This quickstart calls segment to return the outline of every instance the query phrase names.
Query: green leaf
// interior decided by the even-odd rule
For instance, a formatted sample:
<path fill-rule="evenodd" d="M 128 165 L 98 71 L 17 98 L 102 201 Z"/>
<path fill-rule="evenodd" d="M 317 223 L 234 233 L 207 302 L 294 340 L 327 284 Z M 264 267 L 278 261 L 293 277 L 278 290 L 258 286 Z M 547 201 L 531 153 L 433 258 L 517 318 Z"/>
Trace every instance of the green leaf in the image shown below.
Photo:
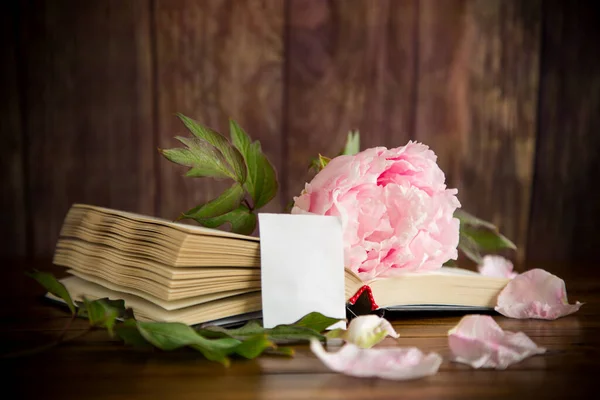
<path fill-rule="evenodd" d="M 482 262 L 483 255 L 496 252 L 507 249 L 512 250 L 516 250 L 516 245 L 506 237 L 499 233 L 497 227 L 491 223 L 478 218 L 462 210 L 456 210 L 454 216 L 460 220 L 460 236 L 458 248 L 470 259 L 478 264 Z"/>
<path fill-rule="evenodd" d="M 84 298 L 84 306 L 91 326 L 106 328 L 111 336 L 115 336 L 113 329 L 117 318 L 118 318 L 121 311 L 121 305 L 123 310 L 125 309 L 123 300 L 112 302 L 107 299 L 102 299 L 90 301 Z"/>
<path fill-rule="evenodd" d="M 197 329 L 197 332 L 203 336 L 209 338 L 219 338 L 228 337 L 243 340 L 247 338 L 265 333 L 266 331 L 258 321 L 252 320 L 239 328 L 228 329 L 220 326 L 206 326 L 206 327 Z"/>
<path fill-rule="evenodd" d="M 246 163 L 248 174 L 245 186 L 248 192 L 252 197 L 254 205 L 254 209 L 258 209 L 262 207 L 275 197 L 278 189 L 278 184 L 275 170 L 262 151 L 260 143 L 256 141 L 252 143 L 249 136 L 246 133 L 235 121 L 230 120 L 230 131 L 233 144 L 241 153 Z"/>
<path fill-rule="evenodd" d="M 247 176 L 247 169 L 242 155 L 239 150 L 232 146 L 225 136 L 207 127 L 203 126 L 196 121 L 181 114 L 178 114 L 178 116 L 186 126 L 196 137 L 209 143 L 221 152 L 224 157 L 232 168 L 235 174 L 235 180 L 241 184 L 245 183 Z"/>
<path fill-rule="evenodd" d="M 276 345 L 274 343 L 267 339 L 267 335 L 263 334 L 259 334 L 249 338 L 238 345 L 233 351 L 233 353 L 241 356 L 248 359 L 253 359 L 262 354 L 265 350 L 270 349 L 276 348 Z"/>
<path fill-rule="evenodd" d="M 200 177 L 229 178 L 236 179 L 236 175 L 220 152 L 208 143 L 198 138 L 191 138 L 177 137 L 175 138 L 184 144 L 187 148 L 160 149 L 160 152 L 170 161 L 185 166 L 190 167 L 190 170 L 185 175 L 189 177 Z"/>
<path fill-rule="evenodd" d="M 75 307 L 72 299 L 69 293 L 63 284 L 60 282 L 50 273 L 35 270 L 26 274 L 31 277 L 37 281 L 41 285 L 50 293 L 64 300 L 72 314 L 75 314 Z"/>
<path fill-rule="evenodd" d="M 456 267 L 458 266 L 455 260 L 448 260 L 442 265 L 445 267 Z"/>
<path fill-rule="evenodd" d="M 212 218 L 226 214 L 238 208 L 245 195 L 243 187 L 238 183 L 236 183 L 215 199 L 209 202 L 194 208 L 182 214 L 182 218 L 188 218 L 196 220 L 200 220 L 210 218 Z"/>
<path fill-rule="evenodd" d="M 285 325 L 280 325 L 271 329 L 267 332 L 269 338 L 277 343 L 286 343 L 302 341 L 307 341 L 313 338 L 320 340 L 324 340 L 324 336 L 320 332 L 310 328 L 301 326 Z"/>
<path fill-rule="evenodd" d="M 292 325 L 296 327 L 304 327 L 309 328 L 317 332 L 323 332 L 324 330 L 342 320 L 343 319 L 331 318 L 326 316 L 318 312 L 311 312 Z"/>
<path fill-rule="evenodd" d="M 359 131 L 358 130 L 354 131 L 349 131 L 346 142 L 343 150 L 338 155 L 354 155 L 360 152 L 360 138 Z"/>
<path fill-rule="evenodd" d="M 227 337 L 243 340 L 257 335 L 266 334 L 269 340 L 279 343 L 286 343 L 292 341 L 310 340 L 312 337 L 323 341 L 324 337 L 321 333 L 325 329 L 342 320 L 327 317 L 317 312 L 312 312 L 293 324 L 285 325 L 279 325 L 270 329 L 265 329 L 258 321 L 250 321 L 245 325 L 240 328 L 232 329 L 227 329 L 216 326 L 208 326 L 197 331 L 206 337 L 216 337 L 220 338 Z"/>
<path fill-rule="evenodd" d="M 227 213 L 213 218 L 199 219 L 194 219 L 203 226 L 210 228 L 216 228 L 228 223 L 231 225 L 231 232 L 247 235 L 251 234 L 254 230 L 256 226 L 257 220 L 256 214 L 250 211 L 246 206 L 242 204 L 238 208 Z"/>
<path fill-rule="evenodd" d="M 251 140 L 248 134 L 238 125 L 236 121 L 229 119 L 230 127 L 230 134 L 233 145 L 239 150 L 244 158 L 251 144 Z"/>
<path fill-rule="evenodd" d="M 289 347 L 277 347 L 277 348 L 265 350 L 265 354 L 275 355 L 282 356 L 292 357 L 295 355 L 295 351 L 293 348 Z"/>
<path fill-rule="evenodd" d="M 228 356 L 241 342 L 235 339 L 229 338 L 215 339 L 211 340 L 202 337 L 192 328 L 185 324 L 179 323 L 143 322 L 138 321 L 137 326 L 140 333 L 146 340 L 162 350 L 173 350 L 188 346 L 197 350 L 203 354 L 207 359 L 219 362 L 228 367 L 230 362 Z"/>
<path fill-rule="evenodd" d="M 470 238 L 478 247 L 482 253 L 491 253 L 506 249 L 516 250 L 516 245 L 507 238 L 498 232 L 493 230 L 474 228 L 466 224 L 461 230 L 463 235 Z"/>
<path fill-rule="evenodd" d="M 464 253 L 468 258 L 477 264 L 481 264 L 483 260 L 483 257 L 475 241 L 470 238 L 469 236 L 465 235 L 461 232 L 459 235 L 459 240 L 458 249 Z"/>
<path fill-rule="evenodd" d="M 129 319 L 120 324 L 115 325 L 115 332 L 117 336 L 123 340 L 125 344 L 135 347 L 142 348 L 151 348 L 152 346 L 141 334 L 138 329 L 136 321 L 132 319 Z"/>
<path fill-rule="evenodd" d="M 475 227 L 482 228 L 486 228 L 491 230 L 498 231 L 497 227 L 491 223 L 481 219 L 461 209 L 456 209 L 454 213 L 455 218 L 459 219 L 461 226 L 469 225 Z"/>
<path fill-rule="evenodd" d="M 209 326 L 199 330 L 199 333 L 206 337 L 217 337 L 215 338 L 230 337 L 240 340 L 244 340 L 248 338 L 266 334 L 268 338 L 276 343 L 284 343 L 301 341 L 316 338 L 321 340 L 325 337 L 317 331 L 305 326 L 283 325 L 279 325 L 270 329 L 265 329 L 258 321 L 250 321 L 241 328 L 232 329 L 228 329 L 216 326 Z"/>

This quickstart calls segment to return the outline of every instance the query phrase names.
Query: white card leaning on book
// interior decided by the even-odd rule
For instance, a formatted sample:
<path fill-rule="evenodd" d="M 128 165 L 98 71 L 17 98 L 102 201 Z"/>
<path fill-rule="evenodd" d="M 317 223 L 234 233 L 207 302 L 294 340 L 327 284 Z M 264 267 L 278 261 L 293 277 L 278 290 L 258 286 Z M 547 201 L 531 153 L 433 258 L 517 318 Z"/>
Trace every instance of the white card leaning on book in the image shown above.
<path fill-rule="evenodd" d="M 337 217 L 331 216 L 276 214 L 259 214 L 261 261 L 261 283 L 262 289 L 263 323 L 265 328 L 271 328 L 280 324 L 289 324 L 298 320 L 308 313 L 317 311 L 329 317 L 345 319 L 344 268 L 343 240 L 341 223 Z M 344 327 L 346 323 L 339 323 L 333 327 Z"/>

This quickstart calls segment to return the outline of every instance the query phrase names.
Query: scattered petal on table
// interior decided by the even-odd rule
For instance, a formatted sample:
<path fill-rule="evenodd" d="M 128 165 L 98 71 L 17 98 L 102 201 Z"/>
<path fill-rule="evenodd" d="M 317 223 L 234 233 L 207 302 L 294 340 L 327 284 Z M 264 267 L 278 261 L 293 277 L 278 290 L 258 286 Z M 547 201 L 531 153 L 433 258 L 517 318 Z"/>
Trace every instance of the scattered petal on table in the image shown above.
<path fill-rule="evenodd" d="M 509 260 L 501 256 L 495 255 L 485 255 L 482 262 L 478 267 L 479 273 L 485 276 L 512 279 L 517 276 L 517 273 L 513 272 L 513 263 Z"/>
<path fill-rule="evenodd" d="M 574 313 L 581 307 L 582 303 L 569 304 L 564 281 L 542 269 L 533 269 L 517 276 L 507 284 L 500 294 L 497 302 L 496 311 L 508 317 L 521 319 L 528 318 L 546 319 L 551 320 Z"/>
<path fill-rule="evenodd" d="M 503 369 L 530 356 L 545 353 L 546 349 L 538 346 L 527 336 L 521 332 L 514 333 L 502 330 L 491 316 L 477 315 L 470 315 L 462 318 L 459 324 L 448 332 L 448 340 L 450 349 L 456 362 L 468 364 L 475 368 L 490 368 Z"/>
<path fill-rule="evenodd" d="M 311 350 L 327 367 L 334 371 L 356 377 L 376 377 L 395 380 L 406 380 L 419 378 L 436 374 L 442 361 L 442 357 L 436 353 L 423 354 L 420 350 L 414 347 L 408 348 L 385 348 L 363 349 L 349 343 L 345 345 L 337 352 L 327 352 L 319 341 L 311 338 Z"/>
<path fill-rule="evenodd" d="M 344 339 L 347 342 L 362 348 L 369 348 L 377 344 L 383 340 L 388 336 L 395 338 L 399 338 L 399 335 L 387 320 L 376 315 L 364 315 L 355 318 L 351 321 L 347 330 L 338 330 L 328 337 L 336 337 Z"/>

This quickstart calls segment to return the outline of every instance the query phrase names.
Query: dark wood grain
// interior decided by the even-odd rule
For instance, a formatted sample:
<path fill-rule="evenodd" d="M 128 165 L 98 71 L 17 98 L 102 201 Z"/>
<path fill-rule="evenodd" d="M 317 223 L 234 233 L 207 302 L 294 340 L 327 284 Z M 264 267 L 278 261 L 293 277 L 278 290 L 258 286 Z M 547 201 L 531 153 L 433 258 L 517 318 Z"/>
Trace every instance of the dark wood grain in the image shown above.
<path fill-rule="evenodd" d="M 439 163 L 446 174 L 449 185 L 459 188 L 459 199 L 466 210 L 495 223 L 509 237 L 515 241 L 523 259 L 526 240 L 535 147 L 540 39 L 541 1 L 476 1 L 443 1 L 427 0 L 420 2 L 419 33 L 419 57 L 416 137 L 430 146 L 439 155 Z"/>
<path fill-rule="evenodd" d="M 23 6 L 21 25 L 21 43 L 24 60 L 24 95 L 27 109 L 23 111 L 29 146 L 27 150 L 28 181 L 30 189 L 31 217 L 34 227 L 32 255 L 47 255 L 52 253 L 65 213 L 73 202 L 83 202 L 152 214 L 154 201 L 153 160 L 156 152 L 153 139 L 149 17 L 148 1 L 99 1 L 32 1 Z"/>
<path fill-rule="evenodd" d="M 437 375 L 419 380 L 404 382 L 355 378 L 333 373 L 312 355 L 306 344 L 293 345 L 296 354 L 293 358 L 266 356 L 253 360 L 235 360 L 229 368 L 207 361 L 194 351 L 167 352 L 134 350 L 109 337 L 105 331 L 93 331 L 71 342 L 47 351 L 26 357 L 8 359 L 0 357 L 0 371 L 3 375 L 4 393 L 15 393 L 14 398 L 42 398 L 80 399 L 85 392 L 85 398 L 138 399 L 156 398 L 273 399 L 334 399 L 372 399 L 401 398 L 481 399 L 496 398 L 531 399 L 591 398 L 600 368 L 597 359 L 600 354 L 600 275 L 565 276 L 571 301 L 578 300 L 586 303 L 577 314 L 552 321 L 510 319 L 497 315 L 493 317 L 503 329 L 523 332 L 539 345 L 549 349 L 546 355 L 529 358 L 502 371 L 478 370 L 449 361 L 450 353 L 447 344 L 447 333 L 460 319 L 460 315 L 432 314 L 395 314 L 391 317 L 394 326 L 401 336 L 397 342 L 388 338 L 380 346 L 416 346 L 424 351 L 437 351 L 445 359 Z M 69 318 L 64 309 L 41 301 L 43 290 L 23 275 L 12 272 L 6 277 L 13 283 L 7 290 L 0 292 L 0 354 L 48 343 L 56 337 Z M 48 269 L 48 263 L 6 262 L 2 265 L 12 265 L 8 272 L 31 268 Z M 87 329 L 86 320 L 75 320 L 68 331 L 68 337 L 79 335 Z M 571 265 L 562 270 L 576 270 Z"/>
<path fill-rule="evenodd" d="M 3 93 L 0 97 L 0 136 L 3 148 L 0 164 L 2 179 L 0 186 L 0 240 L 0 255 L 9 255 L 24 256 L 26 252 L 26 229 L 27 225 L 25 201 L 25 175 L 23 166 L 24 148 L 24 141 L 21 117 L 21 96 L 19 95 L 18 52 L 17 42 L 18 34 L 19 7 L 13 3 L 9 4 L 3 3 L 0 7 L 0 84 Z"/>
<path fill-rule="evenodd" d="M 377 146 L 397 147 L 405 144 L 410 137 L 413 121 L 414 67 L 414 54 L 416 1 L 346 1 L 290 0 L 288 13 L 286 102 L 287 146 L 286 168 L 289 180 L 285 192 L 287 199 L 299 195 L 308 177 L 307 167 L 310 160 L 320 154 L 334 156 L 341 150 L 349 130 L 360 129 L 362 149 Z"/>
<path fill-rule="evenodd" d="M 600 17 L 598 9 L 585 2 L 546 1 L 544 5 L 543 52 L 541 75 L 539 128 L 531 220 L 530 221 L 527 257 L 530 262 L 553 260 L 599 261 L 600 236 L 596 224 L 600 219 L 600 196 L 596 180 L 600 174 L 600 55 L 597 44 L 600 40 L 600 30 L 597 23 Z"/>
<path fill-rule="evenodd" d="M 283 67 L 283 3 L 278 0 L 227 1 L 155 1 L 154 19 L 156 34 L 157 112 L 160 148 L 177 147 L 174 136 L 189 134 L 175 116 L 178 111 L 229 136 L 229 118 L 233 118 L 256 140 L 260 140 L 270 161 L 280 172 L 282 139 L 281 130 L 282 77 Z M 185 169 L 162 159 L 158 163 L 159 215 L 168 218 L 175 218 L 182 212 L 219 195 L 232 182 L 215 182 L 206 178 L 197 179 L 183 178 Z M 281 204 L 276 200 L 267 209 L 272 211 L 281 210 Z"/>

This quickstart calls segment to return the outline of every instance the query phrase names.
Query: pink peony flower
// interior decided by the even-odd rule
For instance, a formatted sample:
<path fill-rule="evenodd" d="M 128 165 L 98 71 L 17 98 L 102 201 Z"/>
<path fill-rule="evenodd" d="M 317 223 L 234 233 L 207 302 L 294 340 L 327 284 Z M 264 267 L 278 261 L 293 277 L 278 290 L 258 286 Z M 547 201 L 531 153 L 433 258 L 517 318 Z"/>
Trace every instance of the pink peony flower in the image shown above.
<path fill-rule="evenodd" d="M 388 277 L 408 272 L 436 270 L 449 259 L 456 259 L 459 236 L 459 221 L 453 217 L 453 213 L 460 204 L 456 197 L 457 189 L 446 189 L 444 174 L 436 162 L 437 157 L 426 145 L 410 142 L 405 146 L 389 150 L 383 147 L 372 148 L 351 156 L 339 156 L 334 159 L 307 184 L 302 194 L 294 199 L 295 203 L 292 213 L 309 213 L 340 216 L 344 231 L 345 265 L 364 280 L 380 277 Z"/>

